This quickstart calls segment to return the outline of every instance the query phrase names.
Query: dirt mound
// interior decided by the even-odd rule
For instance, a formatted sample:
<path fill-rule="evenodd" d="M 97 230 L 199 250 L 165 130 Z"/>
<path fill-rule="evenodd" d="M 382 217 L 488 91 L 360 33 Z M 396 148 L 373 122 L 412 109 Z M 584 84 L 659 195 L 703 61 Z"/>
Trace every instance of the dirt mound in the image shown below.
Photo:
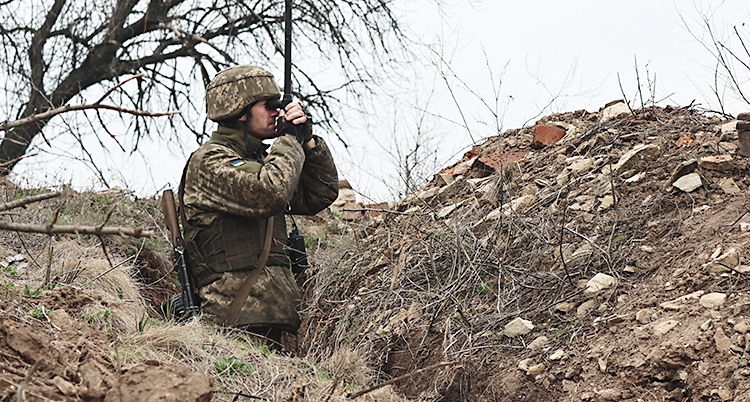
<path fill-rule="evenodd" d="M 351 247 L 337 256 L 331 247 L 316 250 L 316 261 L 322 266 L 311 280 L 304 342 L 322 351 L 350 344 L 367 351 L 383 380 L 412 373 L 394 386 L 405 395 L 420 400 L 570 400 L 748 400 L 750 371 L 747 367 L 748 268 L 740 264 L 747 254 L 746 240 L 750 233 L 748 159 L 738 154 L 739 141 L 735 125 L 692 108 L 654 107 L 631 111 L 621 103 L 595 113 L 580 111 L 544 117 L 538 124 L 557 128 L 564 136 L 559 141 L 535 150 L 535 127 L 510 130 L 479 145 L 421 189 L 370 220 L 366 216 L 352 223 L 345 240 Z M 420 371 L 443 361 L 449 366 Z"/>
<path fill-rule="evenodd" d="M 301 401 L 496 401 L 500 400 L 747 401 L 750 388 L 747 350 L 750 344 L 750 300 L 746 245 L 750 230 L 748 159 L 740 154 L 736 125 L 692 108 L 652 107 L 633 111 L 612 104 L 597 113 L 581 111 L 544 117 L 537 123 L 551 128 L 510 130 L 479 145 L 415 193 L 397 203 L 344 223 L 335 214 L 300 220 L 314 266 L 303 277 L 302 327 L 289 356 L 272 351 L 247 333 L 218 329 L 195 320 L 183 324 L 161 319 L 152 307 L 176 292 L 166 235 L 147 240 L 71 235 L 0 234 L 0 265 L 4 281 L 0 293 L 0 400 L 136 401 L 152 399 L 190 401 L 253 399 Z M 161 215 L 156 200 L 134 200 L 126 194 L 67 194 L 59 200 L 30 205 L 13 216 L 14 221 L 120 225 L 160 231 Z M 20 198 L 31 192 L 0 183 L 6 201 Z M 553 132 L 553 141 L 540 137 L 542 131 Z"/>
<path fill-rule="evenodd" d="M 113 340 L 109 334 L 79 318 L 78 311 L 94 301 L 90 296 L 71 286 L 65 286 L 45 293 L 32 314 L 49 321 L 37 319 L 28 320 L 22 319 L 10 309 L 11 303 L 3 302 L 3 316 L 0 322 L 0 352 L 4 358 L 0 367 L 3 371 L 0 388 L 3 399 L 16 395 L 19 400 L 141 401 L 146 400 L 181 401 L 209 401 L 211 396 L 211 377 L 192 372 L 188 366 L 169 364 L 161 365 L 157 363 L 123 366 L 112 358 Z M 25 302 L 12 307 L 22 308 Z"/>

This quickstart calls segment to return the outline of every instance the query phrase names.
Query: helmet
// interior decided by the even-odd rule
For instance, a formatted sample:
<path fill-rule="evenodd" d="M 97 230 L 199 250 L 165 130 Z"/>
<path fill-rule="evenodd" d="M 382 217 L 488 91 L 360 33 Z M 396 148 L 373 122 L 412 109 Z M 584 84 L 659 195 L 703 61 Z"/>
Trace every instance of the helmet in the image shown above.
<path fill-rule="evenodd" d="M 219 72 L 209 84 L 206 89 L 206 106 L 208 118 L 217 122 L 239 115 L 242 110 L 249 105 L 260 100 L 280 97 L 280 91 L 271 73 L 261 67 L 250 65 L 242 65 L 228 68 Z"/>

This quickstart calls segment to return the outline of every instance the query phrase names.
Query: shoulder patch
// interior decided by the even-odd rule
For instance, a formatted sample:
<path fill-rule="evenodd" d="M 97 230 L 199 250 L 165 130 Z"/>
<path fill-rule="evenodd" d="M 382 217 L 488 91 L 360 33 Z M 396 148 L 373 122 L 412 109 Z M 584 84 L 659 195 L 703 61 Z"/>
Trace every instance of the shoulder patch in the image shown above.
<path fill-rule="evenodd" d="M 234 167 L 238 167 L 244 165 L 245 163 L 245 161 L 241 160 L 237 160 L 230 163 L 230 165 Z"/>

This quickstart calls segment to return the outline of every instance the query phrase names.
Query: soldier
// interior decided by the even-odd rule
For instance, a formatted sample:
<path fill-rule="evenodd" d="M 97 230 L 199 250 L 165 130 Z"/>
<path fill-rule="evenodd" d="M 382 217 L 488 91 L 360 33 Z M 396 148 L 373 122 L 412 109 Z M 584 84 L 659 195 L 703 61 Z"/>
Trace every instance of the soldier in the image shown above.
<path fill-rule="evenodd" d="M 283 331 L 296 333 L 301 321 L 295 307 L 301 296 L 290 267 L 290 260 L 285 251 L 289 244 L 284 214 L 314 215 L 330 205 L 338 196 L 337 172 L 330 152 L 323 139 L 312 134 L 312 124 L 299 104 L 294 102 L 279 110 L 273 107 L 273 100 L 279 99 L 280 92 L 271 74 L 260 66 L 242 65 L 220 71 L 206 88 L 206 104 L 208 117 L 219 124 L 209 141 L 192 154 L 187 163 L 180 186 L 181 211 L 187 252 L 203 312 L 220 324 L 243 328 L 278 342 Z M 236 297 L 243 287 L 249 290 L 248 298 Z M 272 145 L 265 145 L 262 140 L 276 138 Z M 294 125 L 305 128 L 295 135 Z M 277 116 L 281 127 L 277 130 Z"/>

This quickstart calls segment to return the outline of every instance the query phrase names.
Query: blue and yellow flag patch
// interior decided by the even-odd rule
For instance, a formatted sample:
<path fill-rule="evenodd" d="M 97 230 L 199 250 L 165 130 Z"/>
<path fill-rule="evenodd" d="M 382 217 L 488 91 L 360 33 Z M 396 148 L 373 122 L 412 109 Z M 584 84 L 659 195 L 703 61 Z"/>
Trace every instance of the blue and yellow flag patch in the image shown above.
<path fill-rule="evenodd" d="M 245 163 L 245 161 L 241 160 L 236 160 L 238 161 L 231 162 L 230 165 L 234 167 L 238 167 L 244 165 Z"/>

